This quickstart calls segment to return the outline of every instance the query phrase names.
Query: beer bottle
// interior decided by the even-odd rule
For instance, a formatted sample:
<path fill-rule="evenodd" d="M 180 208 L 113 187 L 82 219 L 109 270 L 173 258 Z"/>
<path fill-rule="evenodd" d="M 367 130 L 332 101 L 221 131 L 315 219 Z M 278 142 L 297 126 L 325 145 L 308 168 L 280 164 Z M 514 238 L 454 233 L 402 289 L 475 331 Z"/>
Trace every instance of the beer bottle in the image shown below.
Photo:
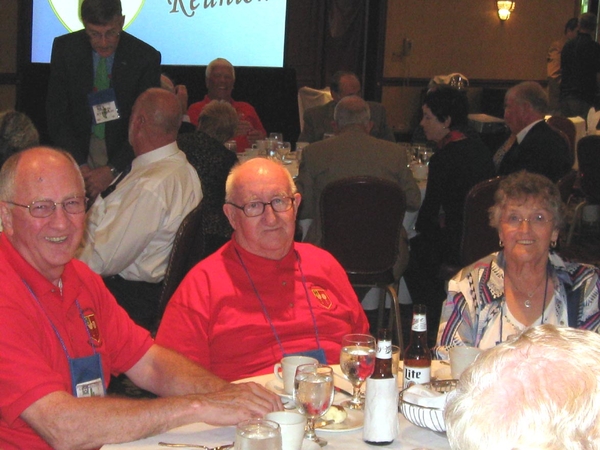
<path fill-rule="evenodd" d="M 424 384 L 430 382 L 431 364 L 431 355 L 427 340 L 427 331 L 426 308 L 424 305 L 414 305 L 413 310 L 413 318 L 411 330 L 410 341 L 404 353 L 403 390 L 414 384 Z"/>
<path fill-rule="evenodd" d="M 374 445 L 390 445 L 398 434 L 398 389 L 397 380 L 392 371 L 392 349 L 391 334 L 389 329 L 380 329 L 378 336 L 377 349 L 375 366 L 373 374 L 366 381 L 363 438 L 365 442 Z"/>

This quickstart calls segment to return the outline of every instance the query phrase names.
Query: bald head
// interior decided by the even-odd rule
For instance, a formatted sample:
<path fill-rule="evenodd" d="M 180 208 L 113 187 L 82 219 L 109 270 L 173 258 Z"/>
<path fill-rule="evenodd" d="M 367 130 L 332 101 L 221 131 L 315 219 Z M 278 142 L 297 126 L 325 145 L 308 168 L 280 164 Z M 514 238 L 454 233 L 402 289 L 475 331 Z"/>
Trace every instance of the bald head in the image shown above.
<path fill-rule="evenodd" d="M 294 181 L 289 172 L 280 164 L 265 158 L 253 158 L 242 164 L 236 165 L 231 171 L 226 182 L 226 201 L 232 201 L 235 196 L 236 192 L 243 189 L 245 185 L 260 182 L 260 180 L 269 177 L 274 174 L 281 180 L 282 189 L 294 195 L 297 191 Z"/>
<path fill-rule="evenodd" d="M 152 88 L 147 90 L 138 97 L 133 107 L 129 127 L 129 140 L 137 156 L 168 144 L 176 140 L 182 117 L 181 106 L 176 96 L 167 90 L 159 88 Z"/>

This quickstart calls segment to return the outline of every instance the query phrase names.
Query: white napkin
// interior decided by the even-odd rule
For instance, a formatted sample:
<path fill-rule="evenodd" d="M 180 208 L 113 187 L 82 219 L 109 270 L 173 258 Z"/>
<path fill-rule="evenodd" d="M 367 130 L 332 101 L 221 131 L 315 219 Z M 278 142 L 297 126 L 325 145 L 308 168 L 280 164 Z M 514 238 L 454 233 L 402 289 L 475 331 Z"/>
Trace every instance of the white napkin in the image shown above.
<path fill-rule="evenodd" d="M 422 385 L 416 384 L 406 390 L 403 394 L 404 401 L 421 406 L 444 409 L 447 397 L 447 393 L 441 393 L 430 389 Z"/>
<path fill-rule="evenodd" d="M 600 119 L 600 111 L 596 111 L 594 107 L 593 107 L 588 111 L 587 120 L 587 134 L 589 135 L 593 135 L 597 134 L 597 132 L 596 128 L 598 123 Z"/>

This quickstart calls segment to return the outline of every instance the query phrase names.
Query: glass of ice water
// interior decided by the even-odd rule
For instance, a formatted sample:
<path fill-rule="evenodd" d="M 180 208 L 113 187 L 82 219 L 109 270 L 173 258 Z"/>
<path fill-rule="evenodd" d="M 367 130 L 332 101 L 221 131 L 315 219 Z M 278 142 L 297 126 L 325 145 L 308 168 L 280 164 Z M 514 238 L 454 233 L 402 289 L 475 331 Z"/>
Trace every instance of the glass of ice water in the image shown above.
<path fill-rule="evenodd" d="M 294 383 L 293 399 L 300 412 L 307 417 L 307 424 L 306 428 L 305 439 L 312 441 L 323 447 L 327 442 L 317 437 L 314 428 L 315 419 L 323 415 L 329 408 L 333 402 L 334 394 L 333 370 L 330 366 L 319 364 L 305 364 L 297 367 Z"/>
<path fill-rule="evenodd" d="M 260 418 L 254 418 L 239 423 L 236 428 L 236 434 L 234 446 L 234 450 L 282 450 L 281 428 L 276 422 Z"/>

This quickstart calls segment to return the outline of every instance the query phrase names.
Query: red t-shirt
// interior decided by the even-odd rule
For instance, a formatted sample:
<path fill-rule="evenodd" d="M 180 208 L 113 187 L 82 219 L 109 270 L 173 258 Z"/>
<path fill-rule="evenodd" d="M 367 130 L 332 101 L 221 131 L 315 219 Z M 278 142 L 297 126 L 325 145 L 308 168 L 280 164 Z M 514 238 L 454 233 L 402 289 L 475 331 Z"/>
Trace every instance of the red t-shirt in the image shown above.
<path fill-rule="evenodd" d="M 246 120 L 251 124 L 253 128 L 262 132 L 266 137 L 266 132 L 254 108 L 248 103 L 231 100 L 230 104 L 232 105 L 237 112 L 240 120 Z M 189 108 L 187 113 L 191 122 L 194 126 L 198 126 L 199 117 L 202 109 L 213 100 L 206 95 L 203 100 L 192 104 Z M 252 147 L 245 135 L 238 135 L 233 138 L 236 142 L 237 152 L 244 152 L 246 148 Z"/>
<path fill-rule="evenodd" d="M 342 336 L 349 333 L 368 333 L 368 321 L 344 270 L 329 253 L 312 245 L 295 243 L 289 254 L 279 261 L 266 259 L 247 252 L 232 239 L 214 254 L 201 262 L 190 271 L 169 302 L 156 338 L 157 343 L 186 355 L 220 377 L 230 381 L 270 372 L 283 355 L 271 326 L 278 333 L 284 353 L 293 353 L 318 348 L 309 302 L 315 315 L 320 343 L 330 364 L 339 363 Z M 270 324 L 235 249 L 239 253 L 271 320 Z M 298 253 L 301 270 L 294 249 Z M 302 273 L 306 282 L 305 290 Z"/>
<path fill-rule="evenodd" d="M 0 449 L 47 449 L 51 447 L 19 416 L 23 411 L 42 397 L 57 391 L 72 393 L 71 381 L 67 357 L 51 324 L 55 326 L 62 339 L 71 358 L 93 355 L 86 328 L 87 324 L 96 352 L 101 355 L 105 385 L 110 381 L 110 374 L 118 374 L 128 370 L 151 348 L 152 340 L 147 331 L 133 323 L 127 314 L 116 302 L 104 285 L 101 278 L 90 270 L 84 263 L 74 259 L 66 265 L 62 276 L 63 294 L 61 298 L 60 290 L 23 259 L 10 243 L 4 234 L 0 234 L 0 279 L 3 287 L 0 293 L 0 403 Z M 82 319 L 75 300 L 79 302 L 86 324 Z"/>

